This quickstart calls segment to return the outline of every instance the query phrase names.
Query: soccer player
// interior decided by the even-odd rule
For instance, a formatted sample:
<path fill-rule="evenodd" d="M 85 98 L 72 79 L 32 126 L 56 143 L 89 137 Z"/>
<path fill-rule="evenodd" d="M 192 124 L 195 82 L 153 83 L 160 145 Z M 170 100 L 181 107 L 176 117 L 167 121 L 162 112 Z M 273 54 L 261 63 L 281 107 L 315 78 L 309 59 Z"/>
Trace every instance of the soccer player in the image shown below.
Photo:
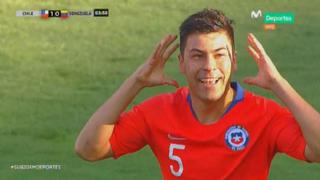
<path fill-rule="evenodd" d="M 180 44 L 179 67 L 181 72 L 187 80 L 188 86 L 179 88 L 177 82 L 164 74 L 164 66 L 169 57 L 179 46 L 173 43 L 177 37 L 169 34 L 157 45 L 150 56 L 92 116 L 80 133 L 75 146 L 76 152 L 85 160 L 94 161 L 112 157 L 116 159 L 123 155 L 137 151 L 146 145 L 150 146 L 160 165 L 164 179 L 197 179 L 201 180 L 214 179 L 267 179 L 271 162 L 276 152 L 285 153 L 294 158 L 310 162 L 320 162 L 320 114 L 299 95 L 278 71 L 260 43 L 253 34 L 248 34 L 248 51 L 255 61 L 259 70 L 256 76 L 244 78 L 244 83 L 257 86 L 270 91 L 284 103 L 284 107 L 269 99 L 254 94 L 242 88 L 238 82 L 231 82 L 232 73 L 237 69 L 237 62 L 235 50 L 232 22 L 220 11 L 212 9 L 206 9 L 190 16 L 180 25 Z M 155 96 L 134 107 L 128 112 L 124 111 L 137 94 L 144 88 L 160 85 L 171 85 L 178 88 L 175 92 Z"/>

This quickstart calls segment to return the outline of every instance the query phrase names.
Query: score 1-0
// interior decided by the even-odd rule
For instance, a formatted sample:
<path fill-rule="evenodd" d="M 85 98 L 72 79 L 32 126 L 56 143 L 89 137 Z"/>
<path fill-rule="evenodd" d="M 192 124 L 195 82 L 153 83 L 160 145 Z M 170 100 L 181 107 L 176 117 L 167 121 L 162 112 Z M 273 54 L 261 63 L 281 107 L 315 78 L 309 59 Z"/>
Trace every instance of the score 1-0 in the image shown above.
<path fill-rule="evenodd" d="M 61 17 L 61 10 L 50 10 L 48 11 L 49 15 L 47 16 L 52 17 Z"/>

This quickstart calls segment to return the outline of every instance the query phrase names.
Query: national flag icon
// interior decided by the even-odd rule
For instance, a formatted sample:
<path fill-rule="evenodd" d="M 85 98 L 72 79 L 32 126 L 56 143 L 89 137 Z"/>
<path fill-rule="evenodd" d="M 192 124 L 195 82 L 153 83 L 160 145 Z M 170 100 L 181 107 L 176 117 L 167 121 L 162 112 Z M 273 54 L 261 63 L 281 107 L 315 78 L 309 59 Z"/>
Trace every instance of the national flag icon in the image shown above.
<path fill-rule="evenodd" d="M 231 141 L 232 143 L 237 145 L 243 142 L 244 138 L 243 137 L 242 132 L 234 132 L 236 133 L 231 133 Z"/>
<path fill-rule="evenodd" d="M 66 10 L 61 10 L 61 19 L 67 19 L 69 16 L 69 12 Z"/>
<path fill-rule="evenodd" d="M 41 13 L 41 18 L 44 19 L 48 19 L 49 18 L 49 14 L 48 10 L 41 10 L 41 11 L 40 15 Z"/>

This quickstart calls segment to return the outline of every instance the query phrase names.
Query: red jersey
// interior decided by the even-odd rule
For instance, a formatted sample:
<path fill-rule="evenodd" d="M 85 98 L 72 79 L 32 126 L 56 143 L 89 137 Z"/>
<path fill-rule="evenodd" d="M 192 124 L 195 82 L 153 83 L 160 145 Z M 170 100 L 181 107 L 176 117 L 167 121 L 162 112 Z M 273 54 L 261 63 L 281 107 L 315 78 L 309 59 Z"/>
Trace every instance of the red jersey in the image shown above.
<path fill-rule="evenodd" d="M 146 145 L 150 146 L 160 165 L 164 179 L 181 179 L 186 180 L 197 179 L 201 180 L 224 179 L 267 179 L 271 162 L 276 152 L 282 152 L 297 159 L 305 160 L 304 151 L 306 144 L 299 126 L 290 112 L 273 101 L 263 97 L 257 96 L 250 92 L 244 91 L 238 83 L 231 83 L 236 92 L 236 96 L 226 112 L 216 123 L 208 125 L 201 124 L 197 119 L 193 111 L 188 88 L 184 87 L 179 89 L 174 93 L 168 94 L 164 94 L 151 98 L 136 106 L 130 111 L 122 114 L 116 124 L 110 140 L 115 159 L 125 154 L 134 152 L 140 149 Z"/>

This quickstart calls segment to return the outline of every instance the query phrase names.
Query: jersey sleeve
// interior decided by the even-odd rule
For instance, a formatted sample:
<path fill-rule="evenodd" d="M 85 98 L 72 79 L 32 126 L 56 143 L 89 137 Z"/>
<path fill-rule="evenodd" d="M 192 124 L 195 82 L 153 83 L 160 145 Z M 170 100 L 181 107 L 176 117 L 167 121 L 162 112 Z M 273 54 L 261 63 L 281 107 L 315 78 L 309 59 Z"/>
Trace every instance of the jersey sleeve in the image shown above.
<path fill-rule="evenodd" d="M 148 130 L 143 112 L 139 106 L 134 106 L 130 111 L 122 113 L 114 126 L 113 132 L 109 140 L 113 153 L 113 157 L 116 159 L 125 154 L 131 153 L 137 151 L 143 147 L 147 144 Z"/>
<path fill-rule="evenodd" d="M 279 152 L 284 153 L 290 156 L 291 157 L 301 160 L 307 161 L 305 156 L 305 152 L 306 142 L 303 136 L 301 129 L 299 125 L 295 119 L 292 114 L 287 108 L 281 107 L 278 104 L 277 106 L 272 119 L 272 132 L 271 136 L 275 137 L 274 138 L 273 142 L 275 143 L 275 148 L 276 152 Z"/>

